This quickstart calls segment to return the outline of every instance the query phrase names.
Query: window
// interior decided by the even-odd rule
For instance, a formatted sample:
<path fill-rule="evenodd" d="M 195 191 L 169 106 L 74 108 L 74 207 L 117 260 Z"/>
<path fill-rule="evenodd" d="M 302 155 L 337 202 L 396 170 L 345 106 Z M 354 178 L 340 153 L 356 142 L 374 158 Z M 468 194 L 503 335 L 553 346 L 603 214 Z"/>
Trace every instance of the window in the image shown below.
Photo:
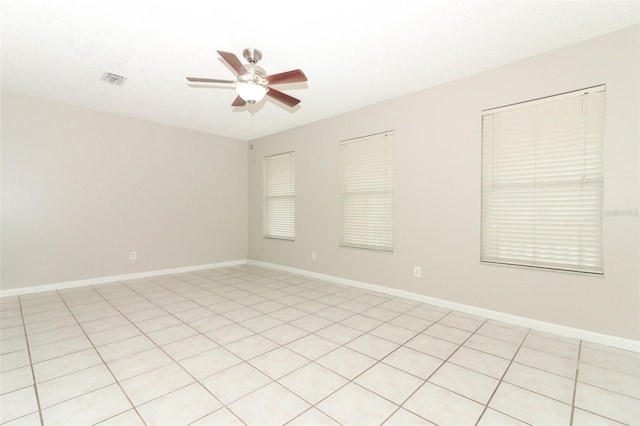
<path fill-rule="evenodd" d="M 393 148 L 394 134 L 389 132 L 341 142 L 342 178 L 342 233 L 341 246 L 389 251 L 393 251 Z"/>
<path fill-rule="evenodd" d="M 295 238 L 295 174 L 294 153 L 290 152 L 264 158 L 264 227 L 265 237 L 272 238 L 292 240 Z"/>
<path fill-rule="evenodd" d="M 605 86 L 601 86 L 486 111 L 482 114 L 482 196 L 481 261 L 598 274 L 603 274 L 602 238 L 603 234 L 603 162 L 605 98 Z"/>

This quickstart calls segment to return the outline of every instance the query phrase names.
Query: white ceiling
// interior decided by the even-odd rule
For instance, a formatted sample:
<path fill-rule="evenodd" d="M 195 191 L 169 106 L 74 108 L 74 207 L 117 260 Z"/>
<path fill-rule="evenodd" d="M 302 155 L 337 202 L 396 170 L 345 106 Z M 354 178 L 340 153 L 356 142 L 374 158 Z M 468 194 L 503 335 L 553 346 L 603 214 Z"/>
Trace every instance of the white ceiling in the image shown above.
<path fill-rule="evenodd" d="M 640 1 L 580 1 L 330 0 L 307 2 L 302 0 L 238 1 L 188 0 L 1 0 L 1 89 L 99 110 L 245 140 L 268 135 L 456 79 L 639 23 Z M 251 107 L 231 108 L 235 94 L 231 86 L 214 88 L 187 84 L 185 76 L 234 79 L 232 72 L 220 59 L 215 50 L 234 52 L 241 60 L 243 48 L 256 47 L 264 53 L 260 64 L 269 75 L 301 67 L 309 82 L 280 85 L 276 88 L 303 101 L 293 110 L 269 98 Z M 123 87 L 111 86 L 99 80 L 105 70 L 128 77 Z"/>

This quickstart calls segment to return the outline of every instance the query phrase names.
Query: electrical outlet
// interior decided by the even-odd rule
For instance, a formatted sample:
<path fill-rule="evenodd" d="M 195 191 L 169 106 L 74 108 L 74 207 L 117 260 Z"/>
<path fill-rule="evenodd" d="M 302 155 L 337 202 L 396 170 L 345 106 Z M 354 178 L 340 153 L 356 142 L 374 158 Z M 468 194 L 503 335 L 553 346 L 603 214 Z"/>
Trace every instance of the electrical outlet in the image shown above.
<path fill-rule="evenodd" d="M 317 253 L 316 251 L 312 251 L 311 255 L 311 259 L 313 260 L 317 260 Z"/>
<path fill-rule="evenodd" d="M 135 251 L 131 251 L 130 254 L 130 260 L 133 261 L 137 260 L 137 252 Z"/>
<path fill-rule="evenodd" d="M 413 273 L 414 277 L 421 277 L 421 267 L 419 266 L 414 266 L 413 269 Z"/>

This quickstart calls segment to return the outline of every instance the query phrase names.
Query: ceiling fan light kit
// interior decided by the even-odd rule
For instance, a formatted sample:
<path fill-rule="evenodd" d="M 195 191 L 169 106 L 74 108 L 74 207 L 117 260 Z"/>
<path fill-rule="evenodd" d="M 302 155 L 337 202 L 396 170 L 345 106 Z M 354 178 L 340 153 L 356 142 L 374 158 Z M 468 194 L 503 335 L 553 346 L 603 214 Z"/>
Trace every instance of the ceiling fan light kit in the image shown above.
<path fill-rule="evenodd" d="M 242 64 L 235 54 L 229 52 L 217 51 L 224 61 L 234 70 L 237 75 L 237 81 L 191 77 L 187 77 L 187 81 L 194 82 L 211 83 L 234 84 L 238 97 L 233 101 L 232 106 L 243 106 L 247 104 L 254 104 L 261 101 L 266 95 L 275 99 L 291 107 L 296 105 L 301 101 L 269 86 L 272 85 L 307 81 L 305 74 L 298 69 L 272 75 L 267 75 L 263 69 L 255 64 L 262 58 L 262 54 L 258 49 L 249 48 L 243 50 L 243 55 L 249 64 Z"/>

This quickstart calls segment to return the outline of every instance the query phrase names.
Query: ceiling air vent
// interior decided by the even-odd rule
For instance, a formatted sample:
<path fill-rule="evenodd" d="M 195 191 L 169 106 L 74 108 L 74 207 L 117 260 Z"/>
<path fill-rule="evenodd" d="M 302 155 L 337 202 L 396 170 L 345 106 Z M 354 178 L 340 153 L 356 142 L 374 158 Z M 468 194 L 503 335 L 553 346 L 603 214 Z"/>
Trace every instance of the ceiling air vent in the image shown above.
<path fill-rule="evenodd" d="M 124 84 L 127 79 L 126 77 L 108 72 L 104 72 L 100 80 L 112 85 L 121 86 Z"/>

